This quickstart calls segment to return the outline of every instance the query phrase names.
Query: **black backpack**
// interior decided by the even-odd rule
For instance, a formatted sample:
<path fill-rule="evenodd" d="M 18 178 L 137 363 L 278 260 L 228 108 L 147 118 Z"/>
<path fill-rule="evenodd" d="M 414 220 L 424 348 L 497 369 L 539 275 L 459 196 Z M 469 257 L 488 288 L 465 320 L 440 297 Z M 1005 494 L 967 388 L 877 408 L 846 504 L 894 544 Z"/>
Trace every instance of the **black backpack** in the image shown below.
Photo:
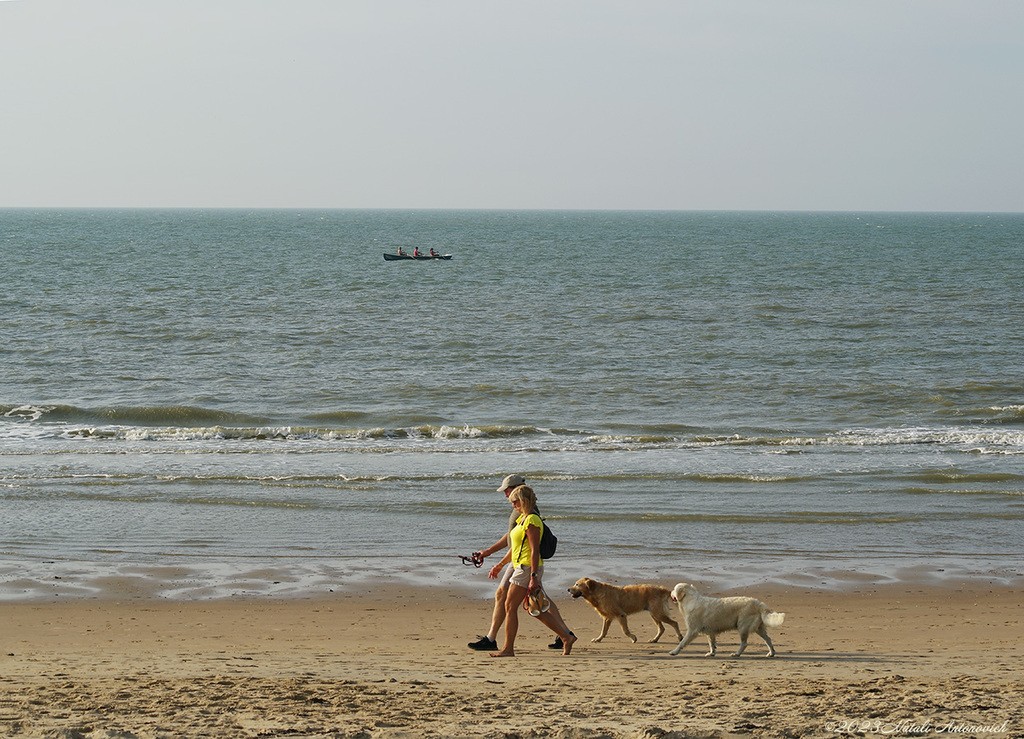
<path fill-rule="evenodd" d="M 554 556 L 557 548 L 557 538 L 542 517 L 543 527 L 539 548 L 539 553 L 542 560 L 547 560 Z M 525 533 L 520 548 L 520 552 L 527 539 Z"/>
<path fill-rule="evenodd" d="M 555 555 L 557 544 L 557 538 L 550 529 L 549 525 L 545 522 L 543 527 L 543 531 L 540 542 L 539 551 L 540 555 L 543 560 L 549 559 Z"/>

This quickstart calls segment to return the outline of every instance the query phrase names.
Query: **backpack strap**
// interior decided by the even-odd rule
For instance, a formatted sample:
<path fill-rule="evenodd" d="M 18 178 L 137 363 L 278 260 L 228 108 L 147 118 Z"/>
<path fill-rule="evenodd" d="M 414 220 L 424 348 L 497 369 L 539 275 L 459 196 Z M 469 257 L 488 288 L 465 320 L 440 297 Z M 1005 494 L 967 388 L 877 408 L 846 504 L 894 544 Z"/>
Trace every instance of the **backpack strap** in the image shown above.
<path fill-rule="evenodd" d="M 521 525 L 524 530 L 522 539 L 520 544 L 518 556 L 516 558 L 517 561 L 521 556 L 523 545 L 528 540 L 527 531 L 525 524 L 529 517 L 529 516 L 536 515 L 540 518 L 539 514 L 529 513 L 531 514 L 524 514 L 523 523 L 516 525 Z M 543 520 L 541 517 L 541 536 L 543 533 Z M 538 552 L 538 557 L 540 560 L 539 550 Z"/>

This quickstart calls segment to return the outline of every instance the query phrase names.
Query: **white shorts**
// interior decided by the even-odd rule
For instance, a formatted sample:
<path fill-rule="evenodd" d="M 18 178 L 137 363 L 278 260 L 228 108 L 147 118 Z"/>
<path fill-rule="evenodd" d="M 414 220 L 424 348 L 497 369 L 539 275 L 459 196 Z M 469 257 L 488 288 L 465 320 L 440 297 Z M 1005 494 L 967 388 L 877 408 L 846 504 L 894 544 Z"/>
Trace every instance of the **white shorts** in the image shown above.
<path fill-rule="evenodd" d="M 515 567 L 514 571 L 511 576 L 510 583 L 526 589 L 529 589 L 531 585 L 531 570 L 529 566 L 520 565 Z M 535 580 L 536 584 L 540 585 L 543 575 L 543 565 L 537 572 Z"/>

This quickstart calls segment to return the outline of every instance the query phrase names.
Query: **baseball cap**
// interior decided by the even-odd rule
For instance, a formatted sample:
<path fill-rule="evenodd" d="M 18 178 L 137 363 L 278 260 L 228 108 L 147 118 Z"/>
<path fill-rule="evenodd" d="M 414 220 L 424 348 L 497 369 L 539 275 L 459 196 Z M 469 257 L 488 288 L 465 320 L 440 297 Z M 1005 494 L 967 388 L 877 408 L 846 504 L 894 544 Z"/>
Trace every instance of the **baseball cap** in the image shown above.
<path fill-rule="evenodd" d="M 514 488 L 525 484 L 525 478 L 518 474 L 512 474 L 505 477 L 497 491 L 499 492 L 503 492 L 509 488 Z"/>

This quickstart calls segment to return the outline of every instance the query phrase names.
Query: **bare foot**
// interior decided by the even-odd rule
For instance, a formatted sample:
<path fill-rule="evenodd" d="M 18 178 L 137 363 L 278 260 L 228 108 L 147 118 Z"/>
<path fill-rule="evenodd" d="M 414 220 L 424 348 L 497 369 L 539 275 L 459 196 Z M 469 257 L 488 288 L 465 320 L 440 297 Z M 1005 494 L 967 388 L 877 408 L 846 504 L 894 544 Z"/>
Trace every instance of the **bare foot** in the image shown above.
<path fill-rule="evenodd" d="M 503 650 L 496 652 L 490 652 L 487 656 L 494 657 L 515 657 L 514 651 L 509 651 L 507 652 Z"/>
<path fill-rule="evenodd" d="M 563 655 L 566 656 L 570 654 L 573 646 L 577 639 L 575 635 L 570 633 L 567 637 L 562 637 L 563 645 Z"/>

